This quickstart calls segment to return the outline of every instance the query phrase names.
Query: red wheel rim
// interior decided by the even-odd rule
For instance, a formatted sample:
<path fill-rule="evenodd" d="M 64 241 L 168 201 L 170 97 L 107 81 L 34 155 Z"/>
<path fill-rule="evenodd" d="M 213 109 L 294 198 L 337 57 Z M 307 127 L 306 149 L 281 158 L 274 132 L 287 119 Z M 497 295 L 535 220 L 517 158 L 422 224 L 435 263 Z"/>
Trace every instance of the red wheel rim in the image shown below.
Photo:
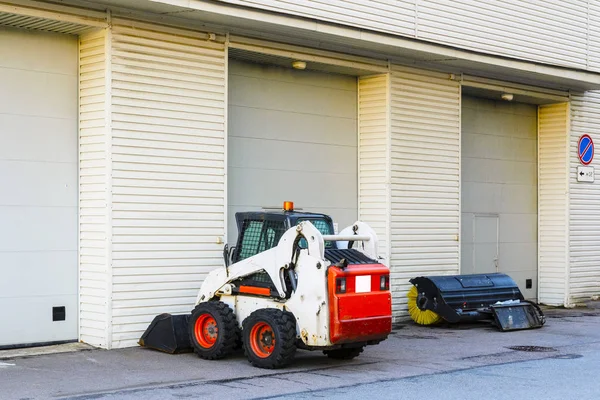
<path fill-rule="evenodd" d="M 194 330 L 196 340 L 200 346 L 204 348 L 208 348 L 212 347 L 215 343 L 218 337 L 218 329 L 216 321 L 210 314 L 201 314 L 197 319 L 195 323 Z"/>
<path fill-rule="evenodd" d="M 273 330 L 270 325 L 264 322 L 257 322 L 252 328 L 250 334 L 250 343 L 252 351 L 260 358 L 266 358 L 270 356 L 274 350 L 276 341 L 275 340 L 275 336 Z"/>

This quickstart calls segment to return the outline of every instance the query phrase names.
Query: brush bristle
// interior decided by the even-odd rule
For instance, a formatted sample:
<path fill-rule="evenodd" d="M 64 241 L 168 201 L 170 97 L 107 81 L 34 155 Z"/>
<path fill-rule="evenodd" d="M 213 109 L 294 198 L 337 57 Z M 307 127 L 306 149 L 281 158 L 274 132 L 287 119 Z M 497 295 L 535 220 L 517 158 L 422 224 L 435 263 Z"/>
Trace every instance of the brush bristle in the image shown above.
<path fill-rule="evenodd" d="M 408 300 L 408 310 L 411 317 L 417 324 L 424 325 L 430 325 L 435 324 L 441 321 L 442 319 L 438 314 L 430 310 L 423 310 L 419 309 L 416 302 L 417 300 L 418 292 L 416 287 L 413 285 L 407 294 Z"/>

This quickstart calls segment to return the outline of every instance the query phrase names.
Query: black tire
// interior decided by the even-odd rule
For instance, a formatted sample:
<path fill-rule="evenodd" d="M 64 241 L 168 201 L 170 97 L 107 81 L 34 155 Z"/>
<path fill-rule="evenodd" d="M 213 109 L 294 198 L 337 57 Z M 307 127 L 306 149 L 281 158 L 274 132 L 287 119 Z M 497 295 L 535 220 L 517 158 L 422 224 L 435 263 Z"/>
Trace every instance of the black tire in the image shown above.
<path fill-rule="evenodd" d="M 364 346 L 362 347 L 348 348 L 344 348 L 332 350 L 327 350 L 323 351 L 324 354 L 333 359 L 349 360 L 354 358 L 360 355 L 364 351 Z"/>
<path fill-rule="evenodd" d="M 292 362 L 294 358 L 296 350 L 296 322 L 293 314 L 276 309 L 261 309 L 254 312 L 243 321 L 243 327 L 242 332 L 244 352 L 250 363 L 256 367 L 263 368 L 272 369 L 284 367 Z"/>
<path fill-rule="evenodd" d="M 239 335 L 239 329 L 236 317 L 230 307 L 221 301 L 210 301 L 198 304 L 192 312 L 189 322 L 189 330 L 190 340 L 195 352 L 200 358 L 212 360 L 219 359 L 228 356 L 234 351 L 234 347 Z"/>

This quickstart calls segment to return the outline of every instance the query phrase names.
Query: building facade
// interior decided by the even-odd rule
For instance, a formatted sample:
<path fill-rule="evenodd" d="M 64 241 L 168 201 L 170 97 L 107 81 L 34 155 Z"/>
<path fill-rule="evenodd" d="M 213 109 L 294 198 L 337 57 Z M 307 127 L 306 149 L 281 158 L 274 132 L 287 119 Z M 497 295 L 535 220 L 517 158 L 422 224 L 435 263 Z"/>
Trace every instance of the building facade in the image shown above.
<path fill-rule="evenodd" d="M 161 312 L 188 313 L 206 273 L 222 266 L 222 246 L 236 240 L 235 212 L 276 206 L 289 199 L 305 210 L 329 213 L 341 228 L 361 219 L 374 227 L 380 240 L 380 250 L 391 270 L 394 319 L 404 320 L 409 279 L 421 275 L 504 272 L 513 277 L 526 297 L 548 305 L 573 306 L 600 294 L 600 183 L 593 181 L 593 147 L 586 141 L 600 140 L 600 5 L 590 1 L 496 1 L 460 2 L 406 0 L 298 1 L 272 0 L 137 0 L 57 1 L 11 0 L 0 2 L 0 207 L 0 304 L 14 323 L 0 331 L 0 347 L 77 340 L 104 348 L 133 347 L 152 318 Z"/>

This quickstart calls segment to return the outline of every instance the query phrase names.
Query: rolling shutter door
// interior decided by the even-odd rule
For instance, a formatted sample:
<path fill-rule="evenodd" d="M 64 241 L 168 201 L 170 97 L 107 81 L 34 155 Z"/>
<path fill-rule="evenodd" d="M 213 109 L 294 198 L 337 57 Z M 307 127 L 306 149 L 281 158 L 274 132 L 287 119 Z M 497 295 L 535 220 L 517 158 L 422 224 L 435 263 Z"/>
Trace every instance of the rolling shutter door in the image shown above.
<path fill-rule="evenodd" d="M 112 346 L 119 347 L 134 345 L 153 317 L 161 312 L 182 313 L 191 311 L 202 281 L 208 272 L 222 265 L 222 242 L 225 232 L 225 148 L 226 54 L 224 44 L 213 40 L 206 34 L 114 19 L 112 34 L 112 95 L 111 100 L 112 152 Z"/>
<path fill-rule="evenodd" d="M 391 236 L 390 242 L 394 317 L 406 315 L 406 293 L 410 286 L 409 279 L 415 276 L 441 274 L 457 274 L 459 269 L 459 244 L 458 240 L 460 215 L 460 116 L 461 94 L 458 82 L 449 79 L 447 74 L 424 71 L 405 67 L 393 66 L 391 80 Z"/>

